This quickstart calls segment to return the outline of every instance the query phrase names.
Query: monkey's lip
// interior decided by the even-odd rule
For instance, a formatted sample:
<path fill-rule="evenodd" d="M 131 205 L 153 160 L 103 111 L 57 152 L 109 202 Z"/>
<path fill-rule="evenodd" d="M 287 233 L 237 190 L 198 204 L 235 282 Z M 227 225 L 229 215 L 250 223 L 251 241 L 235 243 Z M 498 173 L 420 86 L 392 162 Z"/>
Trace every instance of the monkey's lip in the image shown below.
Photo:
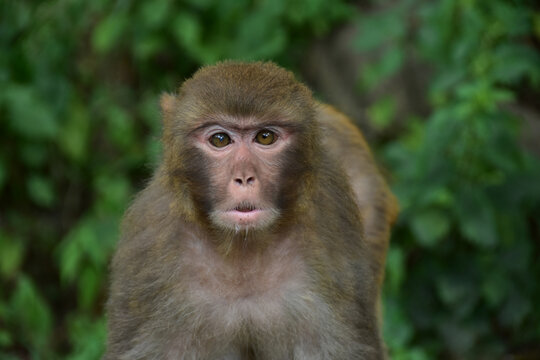
<path fill-rule="evenodd" d="M 260 210 L 255 206 L 251 204 L 241 204 L 230 210 L 228 211 L 235 211 L 244 213 L 248 213 L 254 211 Z"/>
<path fill-rule="evenodd" d="M 261 209 L 234 209 L 226 212 L 226 214 L 230 217 L 234 219 L 236 219 L 240 222 L 250 221 L 254 221 L 260 216 L 261 216 L 264 211 Z"/>
<path fill-rule="evenodd" d="M 252 205 L 241 205 L 229 210 L 225 212 L 225 216 L 231 221 L 240 225 L 249 225 L 257 222 L 260 218 L 264 216 L 265 211 Z"/>
<path fill-rule="evenodd" d="M 243 203 L 228 209 L 214 211 L 211 215 L 212 221 L 218 226 L 238 231 L 244 229 L 262 229 L 272 224 L 276 220 L 279 215 L 279 211 L 273 208 L 263 208 L 249 204 Z"/>
<path fill-rule="evenodd" d="M 279 211 L 271 207 L 262 206 L 248 201 L 241 201 L 225 209 L 213 211 L 210 215 L 213 222 L 218 226 L 238 231 L 244 229 L 262 229 L 272 224 L 279 217 Z"/>

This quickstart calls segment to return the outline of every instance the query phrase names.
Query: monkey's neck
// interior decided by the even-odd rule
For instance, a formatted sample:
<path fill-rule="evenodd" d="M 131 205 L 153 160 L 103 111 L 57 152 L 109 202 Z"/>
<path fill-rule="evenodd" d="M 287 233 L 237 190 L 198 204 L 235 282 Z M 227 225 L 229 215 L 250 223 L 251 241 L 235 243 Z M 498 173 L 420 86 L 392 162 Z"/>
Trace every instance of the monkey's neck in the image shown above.
<path fill-rule="evenodd" d="M 280 242 L 280 240 L 286 236 L 283 232 L 275 233 L 267 229 L 263 230 L 259 230 L 247 229 L 238 231 L 230 231 L 212 228 L 209 233 L 209 238 L 216 251 L 225 257 L 233 258 L 239 256 L 246 256 L 260 254 L 264 253 L 268 248 Z"/>
<path fill-rule="evenodd" d="M 194 222 L 184 217 L 185 222 L 190 223 L 186 228 L 197 229 L 193 235 L 197 239 L 210 248 L 222 257 L 232 259 L 241 257 L 262 255 L 273 248 L 280 246 L 284 239 L 291 237 L 294 228 L 286 224 L 277 223 L 269 227 L 262 229 L 251 229 L 235 231 L 218 228 L 210 224 L 206 221 L 202 222 Z"/>

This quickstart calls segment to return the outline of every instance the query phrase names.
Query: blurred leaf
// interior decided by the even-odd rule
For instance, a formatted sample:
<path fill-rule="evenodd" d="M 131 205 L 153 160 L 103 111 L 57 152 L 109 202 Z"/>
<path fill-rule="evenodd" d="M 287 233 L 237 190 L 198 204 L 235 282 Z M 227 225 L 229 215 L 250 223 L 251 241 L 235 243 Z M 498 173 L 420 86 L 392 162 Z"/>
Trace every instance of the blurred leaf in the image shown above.
<path fill-rule="evenodd" d="M 74 241 L 66 241 L 61 248 L 60 274 L 62 281 L 67 282 L 71 282 L 77 276 L 80 263 L 83 254 L 81 252 L 78 242 Z"/>
<path fill-rule="evenodd" d="M 147 94 L 144 100 L 138 103 L 137 110 L 144 122 L 151 130 L 151 136 L 158 138 L 160 134 L 161 130 L 161 125 L 159 107 L 159 97 L 155 94 Z"/>
<path fill-rule="evenodd" d="M 431 89 L 430 89 L 432 101 L 435 105 L 444 105 L 448 100 L 448 96 L 447 92 L 452 90 L 463 80 L 466 75 L 466 69 L 462 68 L 456 68 L 458 69 L 451 68 L 446 71 L 436 75 L 431 83 Z"/>
<path fill-rule="evenodd" d="M 524 320 L 527 315 L 529 315 L 532 309 L 532 305 L 529 299 L 526 298 L 521 294 L 517 292 L 513 292 L 508 298 L 502 309 L 502 310 L 499 316 L 499 320 L 503 325 L 511 327 L 516 327 L 520 325 Z"/>
<path fill-rule="evenodd" d="M 102 277 L 96 278 L 95 269 L 105 267 L 108 261 L 111 252 L 118 236 L 117 231 L 120 213 L 117 217 L 109 215 L 104 218 L 97 216 L 89 216 L 80 220 L 71 230 L 58 246 L 58 254 L 60 262 L 60 273 L 62 281 L 66 283 L 70 283 L 82 276 L 88 281 L 89 288 L 87 293 L 81 290 L 81 296 L 85 299 L 92 298 L 97 290 L 94 287 L 97 283 L 102 281 Z"/>
<path fill-rule="evenodd" d="M 18 272 L 24 253 L 24 245 L 19 239 L 10 237 L 5 234 L 0 232 L 0 272 L 3 278 L 9 278 L 14 276 Z"/>
<path fill-rule="evenodd" d="M 386 128 L 391 124 L 394 119 L 396 111 L 396 102 L 394 97 L 388 96 L 380 99 L 370 106 L 367 111 L 370 122 L 375 129 L 382 130 Z"/>
<path fill-rule="evenodd" d="M 532 18 L 531 13 L 526 7 L 516 6 L 516 4 L 501 2 L 496 2 L 493 4 L 494 14 L 501 23 L 501 27 L 510 35 L 527 35 L 531 32 Z"/>
<path fill-rule="evenodd" d="M 67 282 L 71 282 L 79 275 L 81 266 L 84 258 L 84 243 L 98 243 L 88 220 L 82 219 L 77 225 L 73 227 L 67 235 L 62 241 L 59 248 L 60 262 L 60 273 L 62 281 Z"/>
<path fill-rule="evenodd" d="M 409 342 L 412 339 L 414 332 L 410 322 L 397 302 L 393 301 L 385 301 L 384 306 L 384 315 L 383 334 L 388 346 L 391 348 L 404 348 Z"/>
<path fill-rule="evenodd" d="M 99 53 L 106 53 L 116 46 L 124 34 L 128 26 L 129 19 L 124 13 L 111 13 L 101 21 L 95 29 L 92 35 L 92 44 L 94 49 Z"/>
<path fill-rule="evenodd" d="M 479 322 L 471 324 L 465 324 L 454 321 L 448 321 L 446 322 L 441 322 L 438 327 L 443 337 L 447 347 L 454 349 L 455 353 L 459 354 L 463 354 L 471 351 L 478 338 L 486 331 L 485 325 Z"/>
<path fill-rule="evenodd" d="M 59 146 L 66 155 L 76 162 L 80 162 L 84 160 L 87 154 L 87 149 L 90 126 L 89 128 L 90 122 L 87 111 L 82 104 L 75 102 L 72 106 L 69 114 L 64 125 L 61 130 L 59 138 Z"/>
<path fill-rule="evenodd" d="M 463 276 L 467 276 L 467 274 L 463 274 L 464 269 L 459 269 L 456 273 L 443 275 L 437 279 L 437 288 L 440 299 L 447 304 L 452 306 L 461 307 L 465 306 L 470 309 L 471 305 L 466 303 L 478 297 L 478 293 L 474 293 L 475 287 L 471 285 L 470 279 Z"/>
<path fill-rule="evenodd" d="M 4 161 L 0 156 L 0 194 L 6 182 L 7 176 L 6 166 Z"/>
<path fill-rule="evenodd" d="M 5 330 L 1 329 L 0 330 L 0 348 L 4 348 L 9 346 L 12 345 L 13 341 L 13 339 L 10 333 Z M 1 352 L 0 355 L 3 355 Z"/>
<path fill-rule="evenodd" d="M 436 245 L 440 240 L 446 236 L 450 228 L 450 222 L 447 214 L 435 209 L 427 209 L 412 215 L 411 224 L 412 230 L 416 238 L 421 245 L 429 247 Z"/>
<path fill-rule="evenodd" d="M 73 352 L 65 360 L 76 360 L 99 359 L 103 354 L 105 349 L 104 346 L 106 343 L 106 323 L 104 317 L 97 320 L 89 318 L 85 316 L 80 315 L 69 320 L 69 329 L 68 333 L 73 347 Z"/>
<path fill-rule="evenodd" d="M 361 73 L 361 81 L 364 87 L 368 90 L 372 90 L 385 79 L 393 75 L 401 68 L 404 57 L 403 51 L 397 47 L 391 47 L 381 55 L 379 61 L 363 67 Z"/>
<path fill-rule="evenodd" d="M 53 115 L 53 111 L 45 100 L 36 92 L 34 88 L 18 85 L 11 85 L 6 88 L 0 98 L 0 105 L 6 106 L 8 113 L 7 119 L 9 127 L 17 134 L 33 140 L 54 138 L 58 133 L 59 129 L 58 125 Z"/>
<path fill-rule="evenodd" d="M 427 206 L 436 206 L 440 208 L 449 208 L 453 207 L 455 203 L 453 194 L 448 188 L 440 186 L 432 187 L 426 188 L 418 202 L 420 204 Z"/>
<path fill-rule="evenodd" d="M 148 35 L 143 37 L 133 45 L 135 46 L 134 52 L 139 60 L 145 61 L 149 58 L 153 56 L 160 51 L 166 48 L 167 44 L 162 38 L 157 36 Z"/>
<path fill-rule="evenodd" d="M 82 271 L 81 275 L 77 278 L 78 285 L 79 303 L 81 304 L 81 308 L 86 309 L 90 309 L 95 302 L 100 290 L 102 285 L 101 281 L 103 277 L 102 278 L 102 274 L 97 273 L 93 267 L 85 267 Z"/>
<path fill-rule="evenodd" d="M 202 29 L 198 19 L 194 14 L 187 12 L 182 12 L 176 16 L 171 24 L 173 33 L 179 45 L 183 47 L 193 56 L 198 60 L 204 61 L 206 60 L 202 54 L 200 48 L 200 41 L 202 33 Z"/>
<path fill-rule="evenodd" d="M 280 1 L 286 5 L 286 9 L 281 9 L 288 20 L 297 26 L 304 25 L 310 22 L 316 36 L 321 36 L 328 32 L 332 22 L 350 18 L 355 12 L 355 8 L 349 4 L 344 2 L 329 2 L 325 0 L 288 1 Z M 267 1 L 270 3 L 275 3 L 275 1 Z"/>
<path fill-rule="evenodd" d="M 49 336 L 52 325 L 51 311 L 28 277 L 22 276 L 19 280 L 10 301 L 10 321 L 15 324 L 26 345 L 37 350 L 46 346 L 49 342 Z"/>
<path fill-rule="evenodd" d="M 156 28 L 162 25 L 166 22 L 167 17 L 171 14 L 171 3 L 167 0 L 160 0 L 154 1 L 142 2 L 139 8 L 142 22 L 142 26 L 150 28 Z"/>
<path fill-rule="evenodd" d="M 219 3 L 223 3 L 232 5 L 237 4 L 242 7 L 246 6 L 246 1 L 232 1 L 200 0 L 186 0 L 186 3 L 197 8 L 202 9 L 207 9 L 211 7 L 213 5 L 215 6 L 219 4 Z"/>
<path fill-rule="evenodd" d="M 373 50 L 383 45 L 387 45 L 390 43 L 400 39 L 406 33 L 404 19 L 400 13 L 387 11 L 362 17 L 358 27 L 358 33 L 355 39 L 354 45 L 356 49 L 362 52 Z"/>
<path fill-rule="evenodd" d="M 490 247 L 496 244 L 498 240 L 496 232 L 496 224 L 492 208 L 485 197 L 478 192 L 464 192 L 460 197 L 457 204 L 457 214 L 460 219 L 460 229 L 464 236 L 474 244 L 483 247 Z"/>
<path fill-rule="evenodd" d="M 30 8 L 24 4 L 16 1 L 11 1 L 2 3 L 3 14 L 9 14 L 9 16 L 5 15 L 1 17 L 0 28 L 5 38 L 8 39 L 13 38 L 16 34 L 24 29 L 31 23 L 32 19 L 32 12 Z"/>
<path fill-rule="evenodd" d="M 238 29 L 233 46 L 227 53 L 228 57 L 251 60 L 270 58 L 274 57 L 284 49 L 287 43 L 287 38 L 283 27 L 280 23 L 275 15 L 267 13 L 264 8 L 260 11 L 254 12 L 241 23 Z"/>
<path fill-rule="evenodd" d="M 14 355 L 7 353 L 0 352 L 0 356 L 2 357 L 2 360 L 20 360 L 20 358 Z"/>
<path fill-rule="evenodd" d="M 492 307 L 499 306 L 502 302 L 507 296 L 509 292 L 510 288 L 509 284 L 509 280 L 505 273 L 501 271 L 492 271 L 486 278 L 482 285 L 482 293 L 485 298 L 487 303 Z"/>
<path fill-rule="evenodd" d="M 537 12 L 533 14 L 533 26 L 534 30 L 533 32 L 536 37 L 536 38 L 540 39 L 540 12 Z"/>
<path fill-rule="evenodd" d="M 39 143 L 21 143 L 19 147 L 20 156 L 25 165 L 36 168 L 40 167 L 46 164 L 48 157 L 48 153 L 47 149 L 43 144 Z"/>
<path fill-rule="evenodd" d="M 498 104 L 510 101 L 514 99 L 514 94 L 504 89 L 500 89 L 488 82 L 483 80 L 472 83 L 464 83 L 457 87 L 457 96 L 464 101 L 459 105 L 458 109 L 465 107 L 469 110 L 465 111 L 458 110 L 457 113 L 461 115 L 460 117 L 466 119 L 471 116 L 478 116 L 479 111 L 489 113 L 496 110 Z M 478 125 L 482 123 L 475 123 Z"/>
<path fill-rule="evenodd" d="M 515 44 L 502 44 L 496 48 L 492 55 L 493 67 L 492 71 L 494 79 L 506 84 L 517 84 L 523 79 L 529 80 L 536 85 L 540 85 L 540 54 L 532 48 L 521 44 Z M 507 65 L 512 63 L 512 67 Z"/>
<path fill-rule="evenodd" d="M 146 147 L 146 149 L 145 153 L 150 165 L 154 167 L 158 165 L 161 159 L 162 149 L 162 143 L 154 139 L 149 139 L 146 143 L 145 149 Z"/>
<path fill-rule="evenodd" d="M 53 205 L 56 199 L 55 191 L 52 183 L 50 179 L 45 177 L 39 176 L 31 176 L 27 181 L 27 190 L 29 195 L 34 202 L 38 205 L 46 207 L 49 207 Z"/>
<path fill-rule="evenodd" d="M 398 292 L 406 274 L 403 251 L 397 247 L 391 247 L 388 252 L 387 256 L 386 275 L 386 281 L 391 291 L 396 293 Z"/>
<path fill-rule="evenodd" d="M 130 185 L 126 179 L 122 177 L 112 177 L 104 174 L 98 177 L 95 181 L 94 187 L 98 195 L 97 203 L 98 211 L 106 213 L 121 213 L 126 207 L 131 193 L 131 189 Z"/>
<path fill-rule="evenodd" d="M 134 143 L 135 133 L 134 135 L 133 120 L 126 111 L 119 107 L 112 106 L 107 109 L 107 134 L 113 143 L 123 148 L 127 148 Z"/>
<path fill-rule="evenodd" d="M 392 354 L 392 359 L 395 360 L 428 360 L 432 358 L 428 354 L 425 350 L 418 348 L 412 348 L 406 347 L 408 348 L 400 349 Z"/>

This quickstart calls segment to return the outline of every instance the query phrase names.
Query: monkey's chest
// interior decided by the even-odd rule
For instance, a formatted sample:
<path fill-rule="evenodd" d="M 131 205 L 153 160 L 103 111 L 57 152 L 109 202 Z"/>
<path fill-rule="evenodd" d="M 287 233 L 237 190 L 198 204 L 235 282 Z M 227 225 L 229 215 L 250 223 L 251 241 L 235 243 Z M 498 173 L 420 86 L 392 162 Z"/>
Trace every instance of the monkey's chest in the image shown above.
<path fill-rule="evenodd" d="M 211 324 L 214 333 L 234 333 L 247 330 L 267 329 L 272 324 L 285 324 L 293 316 L 297 318 L 299 314 L 313 312 L 315 298 L 309 288 L 304 264 L 300 259 L 290 255 L 275 258 L 271 260 L 257 260 L 252 263 L 228 264 L 218 261 L 207 263 L 200 263 L 192 269 L 192 276 L 187 293 L 189 305 L 198 316 L 197 322 L 200 326 L 205 327 Z"/>

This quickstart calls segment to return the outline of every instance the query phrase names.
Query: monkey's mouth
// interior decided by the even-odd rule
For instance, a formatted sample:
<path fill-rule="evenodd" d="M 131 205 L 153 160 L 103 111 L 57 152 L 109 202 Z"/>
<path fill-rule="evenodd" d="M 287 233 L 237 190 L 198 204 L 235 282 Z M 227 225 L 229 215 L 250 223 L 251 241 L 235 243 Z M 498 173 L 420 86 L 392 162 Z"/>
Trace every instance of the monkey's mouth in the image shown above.
<path fill-rule="evenodd" d="M 257 208 L 253 206 L 238 206 L 226 212 L 226 217 L 233 223 L 240 226 L 255 226 L 260 221 L 261 217 L 264 217 L 264 210 Z"/>
<path fill-rule="evenodd" d="M 279 211 L 275 209 L 257 205 L 248 201 L 238 203 L 226 209 L 213 211 L 211 214 L 212 221 L 221 227 L 223 227 L 237 231 L 244 229 L 261 229 L 273 223 L 279 215 Z"/>
<path fill-rule="evenodd" d="M 216 214 L 219 218 L 218 222 L 223 225 L 236 229 L 249 228 L 258 228 L 270 222 L 275 218 L 271 210 L 267 210 L 250 202 L 242 202 L 222 212 L 221 215 Z"/>
<path fill-rule="evenodd" d="M 254 205 L 250 204 L 241 204 L 230 210 L 232 211 L 236 211 L 244 213 L 246 213 L 258 210 Z"/>
<path fill-rule="evenodd" d="M 265 211 L 250 203 L 241 203 L 236 206 L 228 211 L 227 212 L 228 217 L 233 221 L 240 225 L 250 225 L 256 222 L 263 213 Z"/>

